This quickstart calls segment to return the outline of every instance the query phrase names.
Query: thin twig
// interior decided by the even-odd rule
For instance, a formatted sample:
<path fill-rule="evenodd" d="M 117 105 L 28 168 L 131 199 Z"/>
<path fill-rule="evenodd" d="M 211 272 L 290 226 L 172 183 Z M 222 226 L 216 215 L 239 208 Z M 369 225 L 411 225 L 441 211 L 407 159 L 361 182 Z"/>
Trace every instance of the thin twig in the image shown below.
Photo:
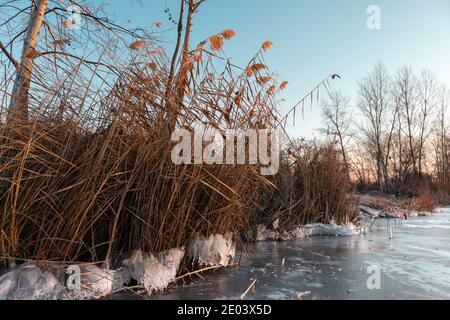
<path fill-rule="evenodd" d="M 223 266 L 212 266 L 210 267 L 209 267 L 192 272 L 190 272 L 176 278 L 175 281 L 176 282 L 183 279 L 187 277 L 190 277 L 194 275 L 199 275 L 199 274 L 204 272 L 221 268 L 223 268 Z"/>
<path fill-rule="evenodd" d="M 255 287 L 257 280 L 258 279 L 254 279 L 253 281 L 246 291 L 240 296 L 240 300 L 244 300 L 245 297 L 250 291 L 251 290 Z"/>

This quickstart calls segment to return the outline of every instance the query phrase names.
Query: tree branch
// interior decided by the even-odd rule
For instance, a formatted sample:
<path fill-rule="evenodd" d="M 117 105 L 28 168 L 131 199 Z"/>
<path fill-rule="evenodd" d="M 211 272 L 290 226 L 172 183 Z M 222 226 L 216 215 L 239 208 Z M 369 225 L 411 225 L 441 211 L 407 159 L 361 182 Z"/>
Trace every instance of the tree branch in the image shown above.
<path fill-rule="evenodd" d="M 3 45 L 1 41 L 0 42 L 0 47 L 1 51 L 3 51 L 8 58 L 15 67 L 17 69 L 19 66 L 19 64 L 12 56 Z"/>

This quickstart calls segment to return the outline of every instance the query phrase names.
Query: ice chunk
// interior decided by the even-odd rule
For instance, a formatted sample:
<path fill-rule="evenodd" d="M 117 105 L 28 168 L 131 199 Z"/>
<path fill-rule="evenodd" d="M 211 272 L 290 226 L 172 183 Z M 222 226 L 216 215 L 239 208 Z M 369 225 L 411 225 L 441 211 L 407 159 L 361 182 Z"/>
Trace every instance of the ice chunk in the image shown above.
<path fill-rule="evenodd" d="M 298 239 L 309 237 L 318 236 L 351 236 L 360 234 L 363 230 L 359 230 L 354 224 L 350 223 L 344 226 L 335 224 L 334 223 L 328 224 L 321 224 L 318 223 L 314 224 L 310 224 L 303 226 L 298 226 L 294 228 L 288 232 L 280 232 L 273 230 L 269 230 L 263 225 L 258 226 L 257 231 L 256 237 L 256 241 L 263 241 L 272 240 L 276 241 L 281 240 L 285 241 L 293 238 Z"/>
<path fill-rule="evenodd" d="M 270 230 L 264 225 L 260 225 L 257 227 L 256 236 L 256 241 L 264 241 L 271 240 L 276 241 L 280 239 L 280 236 L 278 232 L 274 230 Z"/>
<path fill-rule="evenodd" d="M 25 264 L 6 273 L 0 277 L 0 299 L 3 300 L 9 299 L 10 300 L 53 300 L 60 299 L 63 294 L 63 287 L 60 281 L 49 271 L 42 271 L 40 267 L 30 263 L 31 264 Z"/>
<path fill-rule="evenodd" d="M 305 228 L 301 227 L 295 227 L 291 232 L 293 238 L 297 238 L 299 239 L 307 237 L 306 233 Z"/>
<path fill-rule="evenodd" d="M 332 223 L 330 224 L 320 224 L 309 224 L 304 226 L 305 236 L 309 237 L 314 236 L 349 236 L 358 235 L 359 233 L 355 225 L 351 224 L 351 223 L 346 226 L 343 226 Z"/>
<path fill-rule="evenodd" d="M 86 265 L 81 268 L 82 272 L 81 277 L 81 287 L 86 291 L 88 291 L 88 297 L 91 293 L 93 297 L 100 297 L 109 295 L 112 292 L 114 285 L 116 271 L 112 270 L 102 269 L 100 267 L 93 265 Z"/>
<path fill-rule="evenodd" d="M 195 239 L 189 249 L 189 256 L 201 266 L 228 266 L 232 263 L 235 256 L 236 246 L 231 233 L 228 233 L 224 235 L 211 235 L 207 237 L 200 236 Z"/>
<path fill-rule="evenodd" d="M 144 253 L 140 250 L 134 251 L 128 261 L 127 260 L 130 276 L 144 286 L 150 295 L 153 291 L 158 291 L 166 289 L 168 285 L 175 280 L 181 262 L 184 256 L 184 248 L 179 248 L 160 253 L 157 258 L 151 254 Z"/>
<path fill-rule="evenodd" d="M 115 290 L 120 289 L 134 278 L 150 292 L 165 289 L 169 284 L 174 281 L 184 254 L 184 249 L 173 249 L 162 253 L 157 257 L 138 251 L 133 252 L 129 259 L 122 261 L 122 267 L 116 270 L 110 270 L 91 264 L 82 264 L 74 266 L 79 268 L 79 288 L 67 288 L 65 278 L 65 267 L 55 267 L 50 271 L 43 270 L 35 264 L 24 264 L 11 270 L 0 276 L 0 300 L 41 300 L 74 299 L 78 300 L 91 299 L 97 299 L 112 294 Z"/>

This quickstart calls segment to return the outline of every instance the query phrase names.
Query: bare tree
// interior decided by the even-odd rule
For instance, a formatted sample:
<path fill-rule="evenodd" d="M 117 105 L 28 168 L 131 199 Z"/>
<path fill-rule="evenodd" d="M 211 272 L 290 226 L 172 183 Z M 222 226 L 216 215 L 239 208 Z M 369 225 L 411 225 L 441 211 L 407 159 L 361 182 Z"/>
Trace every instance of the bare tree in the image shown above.
<path fill-rule="evenodd" d="M 396 112 L 395 115 L 396 115 L 392 122 L 394 131 L 393 134 L 393 147 L 392 154 L 393 154 L 391 162 L 393 166 L 393 174 L 397 183 L 397 192 L 399 192 L 399 186 L 398 182 L 403 180 L 404 176 L 403 151 L 403 137 L 402 132 L 403 128 L 402 123 L 402 119 L 400 115 L 400 103 L 401 99 L 400 95 L 396 92 L 394 87 L 393 92 L 393 98 Z"/>
<path fill-rule="evenodd" d="M 412 169 L 412 174 L 415 175 L 418 173 L 416 144 L 415 142 L 415 138 L 417 127 L 416 123 L 418 118 L 417 109 L 417 80 L 411 68 L 404 66 L 399 69 L 396 76 L 395 85 L 395 90 L 397 94 L 399 105 L 400 114 L 405 123 L 406 128 L 405 128 L 408 144 L 408 154 Z"/>
<path fill-rule="evenodd" d="M 430 124 L 429 121 L 432 115 L 432 114 L 438 103 L 437 86 L 437 81 L 435 77 L 431 72 L 427 70 L 423 70 L 421 74 L 420 79 L 418 86 L 419 102 L 420 109 L 419 118 L 419 125 L 418 150 L 417 149 L 418 157 L 418 170 L 420 175 L 422 175 L 423 169 L 423 162 L 426 161 L 425 156 L 426 154 L 424 149 L 426 145 L 427 139 L 429 135 L 429 128 Z"/>
<path fill-rule="evenodd" d="M 18 64 L 14 86 L 11 97 L 9 111 L 10 109 L 10 117 L 25 120 L 28 118 L 28 99 L 33 69 L 33 60 L 35 56 L 36 46 L 39 34 L 44 21 L 44 16 L 47 9 L 49 1 L 47 0 L 35 0 L 37 1 L 32 1 L 30 17 L 26 31 L 20 63 Z"/>
<path fill-rule="evenodd" d="M 432 141 L 434 152 L 435 170 L 436 178 L 440 188 L 441 197 L 447 197 L 446 201 L 450 201 L 450 128 L 448 124 L 450 120 L 448 117 L 448 111 L 450 107 L 450 93 L 444 85 L 440 91 L 439 89 L 438 97 L 438 104 L 439 110 L 435 122 L 433 133 L 433 143 Z"/>
<path fill-rule="evenodd" d="M 189 71 L 189 64 L 193 61 L 190 52 L 190 45 L 192 29 L 192 23 L 193 17 L 198 8 L 205 0 L 181 0 L 180 7 L 180 13 L 178 25 L 178 33 L 176 46 L 173 55 L 171 63 L 166 94 L 166 99 L 171 95 L 169 94 L 173 89 L 172 87 L 174 79 L 176 62 L 179 61 L 179 66 L 177 74 L 177 78 L 176 89 L 175 87 L 177 101 L 168 103 L 169 111 L 168 128 L 171 132 L 176 124 L 176 118 L 177 120 L 179 106 L 183 101 L 186 89 L 189 84 L 188 75 Z M 184 40 L 182 35 L 183 27 L 183 23 L 185 11 L 185 6 L 187 6 L 186 26 L 184 34 Z M 179 54 L 182 40 L 183 44 Z"/>
<path fill-rule="evenodd" d="M 335 91 L 330 94 L 329 100 L 324 102 L 322 105 L 322 115 L 324 123 L 326 127 L 322 131 L 327 133 L 327 135 L 332 137 L 334 143 L 338 143 L 347 173 L 350 174 L 350 167 L 346 148 L 349 141 L 353 134 L 351 131 L 352 116 L 349 98 L 343 95 L 342 91 Z"/>
<path fill-rule="evenodd" d="M 173 79 L 174 79 L 176 63 L 178 58 L 180 48 L 182 39 L 183 25 L 184 14 L 185 6 L 184 4 L 185 0 L 181 0 L 180 7 L 180 12 L 178 24 L 177 29 L 177 39 L 175 49 L 172 57 L 169 74 L 167 86 L 166 99 L 170 95 L 170 91 L 172 90 Z"/>
<path fill-rule="evenodd" d="M 388 73 L 383 63 L 378 62 L 373 70 L 363 80 L 359 82 L 358 97 L 358 106 L 363 116 L 367 121 L 360 129 L 364 136 L 367 143 L 366 146 L 369 152 L 372 156 L 376 164 L 376 180 L 379 188 L 382 192 L 384 189 L 384 176 L 385 156 L 383 144 L 383 137 L 386 131 L 384 125 L 389 115 L 391 101 L 390 80 Z"/>
<path fill-rule="evenodd" d="M 117 74 L 117 56 L 114 52 L 128 45 L 135 39 L 142 39 L 149 40 L 150 36 L 144 29 L 128 29 L 116 24 L 108 19 L 100 16 L 101 10 L 93 10 L 82 0 L 78 1 L 70 0 L 68 2 L 60 0 L 29 0 L 30 6 L 26 7 L 26 1 L 20 2 L 14 4 L 10 1 L 0 5 L 0 12 L 3 18 L 0 22 L 0 34 L 6 42 L 0 44 L 0 54 L 4 54 L 14 67 L 13 84 L 9 100 L 8 119 L 20 119 L 26 122 L 29 117 L 33 87 L 40 86 L 42 90 L 35 90 L 41 92 L 50 91 L 51 83 L 55 84 L 62 82 L 65 77 L 72 74 L 77 70 L 82 73 L 80 66 L 85 66 L 89 73 L 93 73 L 102 82 L 106 82 L 106 75 L 101 69 L 106 69 Z M 77 9 L 82 24 L 71 32 L 70 18 L 72 14 L 67 5 Z M 17 61 L 14 57 L 16 52 L 15 47 L 21 47 L 21 57 Z M 10 89 L 9 85 L 5 85 L 6 90 Z M 40 101 L 42 97 L 34 100 Z"/>

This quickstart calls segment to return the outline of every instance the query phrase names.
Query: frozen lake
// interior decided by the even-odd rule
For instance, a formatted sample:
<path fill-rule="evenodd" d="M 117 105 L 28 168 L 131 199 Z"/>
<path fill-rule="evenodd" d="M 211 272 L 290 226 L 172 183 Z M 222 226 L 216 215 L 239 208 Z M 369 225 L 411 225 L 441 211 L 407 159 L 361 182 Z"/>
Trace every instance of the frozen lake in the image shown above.
<path fill-rule="evenodd" d="M 298 293 L 308 292 L 303 299 L 450 299 L 450 208 L 446 208 L 431 217 L 415 218 L 398 222 L 391 241 L 389 236 L 388 223 L 394 227 L 394 220 L 380 220 L 376 222 L 371 233 L 355 237 L 317 237 L 309 239 L 284 242 L 267 242 L 247 245 L 240 267 L 230 268 L 202 274 L 203 279 L 196 277 L 191 280 L 187 280 L 185 285 L 172 286 L 162 294 L 150 297 L 153 299 L 239 299 L 253 281 L 257 279 L 255 289 L 244 298 L 249 299 L 298 299 Z M 370 268 L 380 271 L 380 288 L 370 290 L 367 285 Z"/>

